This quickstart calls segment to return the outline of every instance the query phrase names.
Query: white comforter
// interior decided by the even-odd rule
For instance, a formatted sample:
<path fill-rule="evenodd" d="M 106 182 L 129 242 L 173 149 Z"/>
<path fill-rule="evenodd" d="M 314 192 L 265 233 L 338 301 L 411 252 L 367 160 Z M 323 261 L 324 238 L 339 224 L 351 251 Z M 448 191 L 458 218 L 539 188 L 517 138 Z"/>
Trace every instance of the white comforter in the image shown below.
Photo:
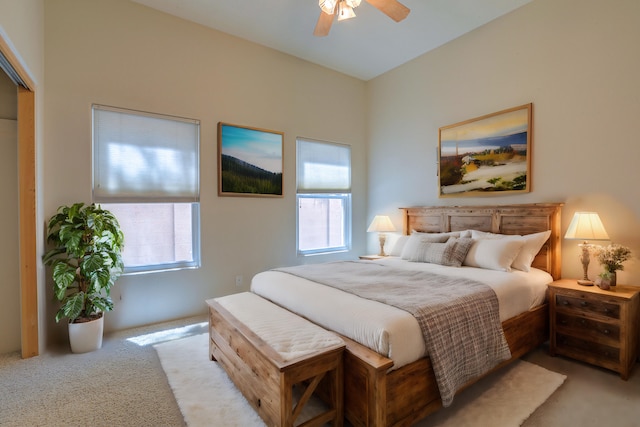
<path fill-rule="evenodd" d="M 289 310 L 299 314 L 322 326 L 352 339 L 393 360 L 395 369 L 417 360 L 425 355 L 425 345 L 421 330 L 416 319 L 406 311 L 374 301 L 361 298 L 352 294 L 285 273 L 265 270 L 252 278 L 251 291 Z M 495 291 L 499 302 L 500 319 L 503 321 L 526 311 L 544 302 L 547 286 L 553 280 L 548 273 L 535 269 L 528 273 L 520 271 L 505 272 L 468 267 L 453 268 L 434 264 L 409 262 L 395 257 L 390 257 L 377 261 L 397 268 L 417 269 L 441 274 L 462 276 L 485 283 Z"/>

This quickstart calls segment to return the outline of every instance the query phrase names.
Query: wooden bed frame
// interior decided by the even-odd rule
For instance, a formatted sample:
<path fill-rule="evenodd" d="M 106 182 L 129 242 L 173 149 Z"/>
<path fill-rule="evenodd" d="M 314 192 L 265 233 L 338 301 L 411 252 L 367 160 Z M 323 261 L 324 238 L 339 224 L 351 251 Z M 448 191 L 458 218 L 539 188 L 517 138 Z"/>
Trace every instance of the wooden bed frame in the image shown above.
<path fill-rule="evenodd" d="M 343 336 L 347 344 L 344 363 L 345 409 L 346 418 L 355 426 L 408 426 L 437 410 L 442 406 L 438 389 L 429 358 L 425 357 L 398 369 L 389 371 L 393 361 Z M 404 234 L 410 234 L 412 230 L 427 232 L 445 232 L 472 229 L 504 234 L 528 234 L 551 229 L 551 236 L 534 260 L 533 266 L 548 272 L 556 279 L 560 278 L 561 258 L 561 203 L 547 204 L 450 207 L 424 207 L 404 208 Z M 548 308 L 546 304 L 503 322 L 503 329 L 513 357 L 497 366 L 495 370 L 522 356 L 548 339 Z M 463 387 L 470 386 L 476 379 Z"/>

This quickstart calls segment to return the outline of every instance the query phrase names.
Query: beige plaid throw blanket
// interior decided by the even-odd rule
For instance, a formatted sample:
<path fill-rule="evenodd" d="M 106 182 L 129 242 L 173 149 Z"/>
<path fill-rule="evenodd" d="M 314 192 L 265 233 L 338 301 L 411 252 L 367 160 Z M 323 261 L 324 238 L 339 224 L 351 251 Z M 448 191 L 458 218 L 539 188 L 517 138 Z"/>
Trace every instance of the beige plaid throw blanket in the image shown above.
<path fill-rule="evenodd" d="M 338 262 L 282 268 L 275 270 L 288 273 L 402 309 L 414 315 L 421 327 L 444 407 L 449 406 L 457 390 L 469 381 L 485 373 L 498 364 L 511 356 L 499 319 L 498 301 L 494 291 L 485 284 L 463 278 L 446 276 L 420 271 L 402 270 L 367 261 L 363 262 Z"/>

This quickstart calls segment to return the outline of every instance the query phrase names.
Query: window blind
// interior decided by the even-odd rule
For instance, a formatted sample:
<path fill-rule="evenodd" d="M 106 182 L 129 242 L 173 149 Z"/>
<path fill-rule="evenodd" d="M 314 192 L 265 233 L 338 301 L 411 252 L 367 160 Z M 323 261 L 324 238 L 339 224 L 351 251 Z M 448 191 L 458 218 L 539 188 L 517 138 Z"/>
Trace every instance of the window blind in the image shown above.
<path fill-rule="evenodd" d="M 297 193 L 327 192 L 344 193 L 351 191 L 351 152 L 350 147 L 344 145 L 307 140 L 298 138 L 297 143 Z"/>
<path fill-rule="evenodd" d="M 111 203 L 132 201 L 165 202 L 199 202 L 199 121 L 98 105 L 93 105 L 93 172 L 93 198 L 95 202 Z"/>

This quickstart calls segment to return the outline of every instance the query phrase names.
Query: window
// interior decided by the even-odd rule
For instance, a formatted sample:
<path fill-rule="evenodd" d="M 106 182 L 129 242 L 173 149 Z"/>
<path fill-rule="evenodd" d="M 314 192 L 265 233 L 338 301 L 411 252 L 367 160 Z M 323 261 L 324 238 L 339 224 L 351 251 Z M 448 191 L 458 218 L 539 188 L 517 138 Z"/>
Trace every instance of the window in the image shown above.
<path fill-rule="evenodd" d="M 297 143 L 297 241 L 298 255 L 308 255 L 349 250 L 351 246 L 351 156 L 350 146 L 308 140 L 298 138 Z"/>
<path fill-rule="evenodd" d="M 199 212 L 199 121 L 97 105 L 92 108 L 93 116 L 93 201 L 116 214 L 125 235 L 125 244 L 123 255 L 126 273 L 200 267 Z"/>

